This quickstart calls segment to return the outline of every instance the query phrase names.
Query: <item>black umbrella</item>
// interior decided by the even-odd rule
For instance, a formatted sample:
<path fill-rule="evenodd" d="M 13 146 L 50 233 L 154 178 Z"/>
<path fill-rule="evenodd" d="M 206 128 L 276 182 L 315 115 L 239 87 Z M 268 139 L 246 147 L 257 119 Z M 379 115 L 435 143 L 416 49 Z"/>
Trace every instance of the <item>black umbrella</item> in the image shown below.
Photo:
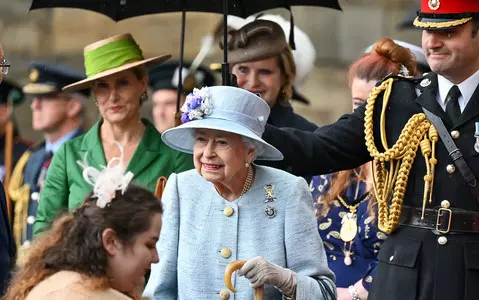
<path fill-rule="evenodd" d="M 45 8 L 75 8 L 84 9 L 97 12 L 107 16 L 116 21 L 120 21 L 129 18 L 146 15 L 153 14 L 175 12 L 182 12 L 182 21 L 180 47 L 179 69 L 182 70 L 183 64 L 183 57 L 185 30 L 185 12 L 202 12 L 221 13 L 224 17 L 223 27 L 224 37 L 224 45 L 227 45 L 227 15 L 229 14 L 245 18 L 256 13 L 269 9 L 280 8 L 284 8 L 291 11 L 291 6 L 315 6 L 324 7 L 341 10 L 338 0 L 158 0 L 154 1 L 148 0 L 32 0 L 30 10 Z M 224 61 L 222 65 L 222 73 L 223 85 L 230 85 L 229 66 L 227 56 L 227 47 L 224 47 Z M 180 97 L 182 89 L 182 73 L 180 70 L 179 77 L 177 107 L 177 112 L 179 112 Z M 290 40 L 291 45 L 294 49 L 294 38 L 291 33 Z M 291 18 L 292 28 L 294 27 L 292 13 Z"/>

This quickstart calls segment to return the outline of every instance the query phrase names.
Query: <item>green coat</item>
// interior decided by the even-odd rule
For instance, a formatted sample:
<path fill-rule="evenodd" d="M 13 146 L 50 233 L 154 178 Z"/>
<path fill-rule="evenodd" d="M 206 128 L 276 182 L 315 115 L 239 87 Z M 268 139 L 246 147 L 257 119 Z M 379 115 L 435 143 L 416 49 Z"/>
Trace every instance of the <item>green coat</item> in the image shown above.
<path fill-rule="evenodd" d="M 83 161 L 85 152 L 88 152 L 87 160 L 88 165 L 99 169 L 107 164 L 99 133 L 101 121 L 99 121 L 85 134 L 63 144 L 53 157 L 51 164 L 48 170 L 44 186 L 41 192 L 37 215 L 34 227 L 34 233 L 36 234 L 47 229 L 56 217 L 60 214 L 71 211 L 79 206 L 91 190 L 92 186 L 86 183 L 82 176 L 82 169 L 76 161 Z M 143 120 L 146 126 L 145 132 L 125 172 L 131 171 L 134 175 L 133 182 L 138 184 L 154 192 L 158 178 L 163 175 L 168 178 L 171 173 L 177 173 L 194 168 L 191 154 L 182 153 L 172 149 L 162 142 L 160 134 L 149 121 Z"/>

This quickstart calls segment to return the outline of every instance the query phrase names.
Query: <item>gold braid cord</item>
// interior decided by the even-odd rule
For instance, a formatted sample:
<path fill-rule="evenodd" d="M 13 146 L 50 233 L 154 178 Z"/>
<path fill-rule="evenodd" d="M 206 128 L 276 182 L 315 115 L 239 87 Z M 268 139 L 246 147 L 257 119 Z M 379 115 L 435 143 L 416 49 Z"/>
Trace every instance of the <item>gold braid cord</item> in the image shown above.
<path fill-rule="evenodd" d="M 397 229 L 410 171 L 419 147 L 426 161 L 426 169 L 423 208 L 423 214 L 427 200 L 431 201 L 434 175 L 434 167 L 437 163 L 435 156 L 435 144 L 438 140 L 437 131 L 422 112 L 411 117 L 403 129 L 397 141 L 390 149 L 387 144 L 386 131 L 386 111 L 391 92 L 394 79 L 389 77 L 379 87 L 375 87 L 371 93 L 367 102 L 365 117 L 365 135 L 367 148 L 373 158 L 372 171 L 374 188 L 378 203 L 378 224 L 380 229 L 389 234 Z M 374 104 L 379 94 L 384 91 L 380 120 L 380 132 L 382 145 L 386 152 L 380 153 L 377 148 L 374 140 L 373 121 Z M 392 195 L 391 205 L 388 203 Z"/>

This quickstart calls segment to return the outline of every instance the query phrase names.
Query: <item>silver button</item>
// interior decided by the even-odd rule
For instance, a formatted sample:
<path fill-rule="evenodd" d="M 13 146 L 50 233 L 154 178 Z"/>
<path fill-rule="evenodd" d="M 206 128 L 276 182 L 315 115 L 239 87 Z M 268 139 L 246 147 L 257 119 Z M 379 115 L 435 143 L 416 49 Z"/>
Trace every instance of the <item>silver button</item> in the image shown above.
<path fill-rule="evenodd" d="M 391 256 L 389 259 L 390 263 L 391 262 L 394 260 L 394 256 Z"/>
<path fill-rule="evenodd" d="M 31 195 L 31 199 L 35 201 L 39 201 L 40 197 L 40 196 L 39 192 L 33 192 Z"/>
<path fill-rule="evenodd" d="M 450 202 L 448 200 L 444 200 L 442 201 L 441 202 L 441 207 L 447 209 L 450 207 Z"/>
<path fill-rule="evenodd" d="M 449 174 L 453 174 L 455 171 L 455 166 L 452 164 L 448 164 L 450 165 L 447 165 L 446 169 Z"/>
<path fill-rule="evenodd" d="M 443 245 L 447 244 L 448 241 L 446 237 L 444 236 L 440 236 L 437 241 L 439 241 L 437 242 L 441 245 Z"/>
<path fill-rule="evenodd" d="M 28 240 L 27 240 L 21 245 L 26 248 L 27 248 L 31 246 L 31 242 Z"/>
<path fill-rule="evenodd" d="M 460 135 L 460 132 L 456 130 L 455 130 L 451 132 L 451 135 L 453 139 L 458 139 Z"/>
<path fill-rule="evenodd" d="M 27 218 L 27 222 L 28 224 L 33 225 L 35 221 L 35 217 L 33 216 L 28 216 Z"/>

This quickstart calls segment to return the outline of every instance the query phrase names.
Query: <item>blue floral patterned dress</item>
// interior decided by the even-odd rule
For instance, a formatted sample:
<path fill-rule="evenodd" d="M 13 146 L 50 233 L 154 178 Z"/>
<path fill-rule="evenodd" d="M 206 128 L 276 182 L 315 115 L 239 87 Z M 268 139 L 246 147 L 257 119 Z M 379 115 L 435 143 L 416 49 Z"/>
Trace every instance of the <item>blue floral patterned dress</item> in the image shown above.
<path fill-rule="evenodd" d="M 387 237 L 386 235 L 377 228 L 377 222 L 375 218 L 368 213 L 368 207 L 370 195 L 365 191 L 366 185 L 364 181 L 352 182 L 341 197 L 346 202 L 348 206 L 353 206 L 359 203 L 356 213 L 357 227 L 357 234 L 351 242 L 346 243 L 341 239 L 340 234 L 343 218 L 350 210 L 343 205 L 339 199 L 335 199 L 330 205 L 329 210 L 324 212 L 325 215 L 321 213 L 321 200 L 328 190 L 330 186 L 330 181 L 331 175 L 322 175 L 313 177 L 310 186 L 314 201 L 315 200 L 318 229 L 324 244 L 330 269 L 336 274 L 336 286 L 346 288 L 353 285 L 362 278 L 363 285 L 368 291 L 372 282 L 375 271 L 377 260 L 377 254 L 382 243 Z M 345 261 L 346 256 L 349 256 L 351 260 L 347 259 Z M 351 255 L 345 254 L 349 250 Z M 357 176 L 352 173 L 352 177 Z"/>

